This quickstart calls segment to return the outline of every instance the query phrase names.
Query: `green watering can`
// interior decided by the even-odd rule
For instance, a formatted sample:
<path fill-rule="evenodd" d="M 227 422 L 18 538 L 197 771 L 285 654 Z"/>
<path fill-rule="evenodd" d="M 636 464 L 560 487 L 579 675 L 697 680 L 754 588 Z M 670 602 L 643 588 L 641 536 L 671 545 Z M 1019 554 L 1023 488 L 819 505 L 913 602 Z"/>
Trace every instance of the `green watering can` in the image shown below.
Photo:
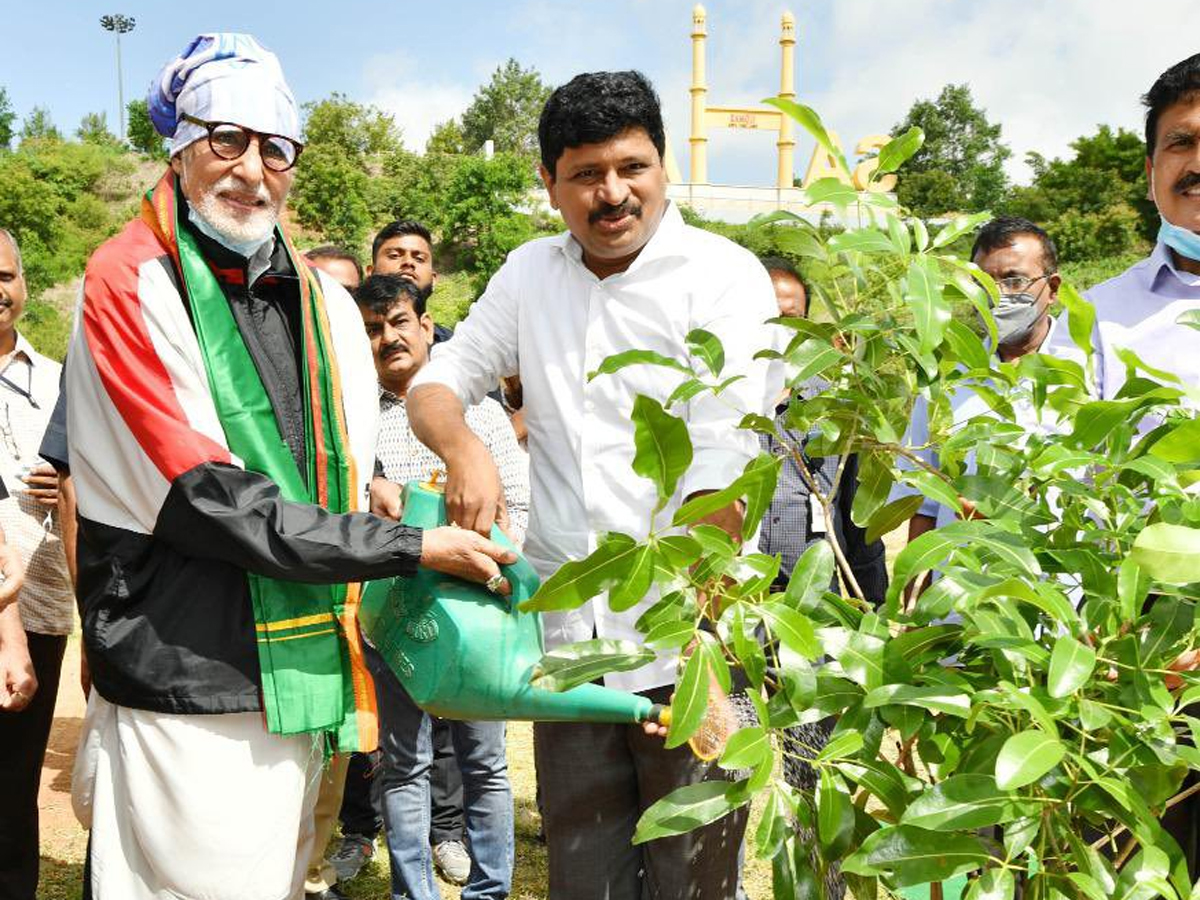
<path fill-rule="evenodd" d="M 381 654 L 411 697 L 423 710 L 441 717 L 462 720 L 582 721 L 628 723 L 652 721 L 669 726 L 670 709 L 637 695 L 588 683 L 560 693 L 531 686 L 534 667 L 545 653 L 538 613 L 519 612 L 518 605 L 532 596 L 540 584 L 534 569 L 519 555 L 515 563 L 500 568 L 512 587 L 511 597 L 494 595 L 480 585 L 421 567 L 413 577 L 395 577 L 365 584 L 358 618 L 364 635 Z M 404 490 L 402 523 L 427 529 L 446 524 L 444 493 L 438 484 L 410 482 Z M 495 526 L 490 539 L 511 550 L 511 541 Z"/>

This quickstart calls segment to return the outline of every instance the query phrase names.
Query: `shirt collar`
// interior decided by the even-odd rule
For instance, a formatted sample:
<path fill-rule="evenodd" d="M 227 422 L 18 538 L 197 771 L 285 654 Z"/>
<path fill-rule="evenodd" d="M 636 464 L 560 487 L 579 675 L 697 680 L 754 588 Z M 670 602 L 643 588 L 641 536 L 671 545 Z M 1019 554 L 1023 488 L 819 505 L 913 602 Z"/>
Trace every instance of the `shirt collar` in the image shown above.
<path fill-rule="evenodd" d="M 685 259 L 687 255 L 683 238 L 686 225 L 676 205 L 668 200 L 665 205 L 663 214 L 653 235 L 625 272 L 611 277 L 632 273 L 657 260 L 676 257 Z M 582 266 L 583 248 L 568 230 L 552 239 L 568 258 Z"/>
<path fill-rule="evenodd" d="M 33 347 L 25 336 L 18 330 L 16 334 L 16 342 L 13 360 L 23 357 L 32 366 L 38 362 L 40 355 Z"/>
<path fill-rule="evenodd" d="M 1147 261 L 1148 265 L 1145 271 L 1149 289 L 1153 291 L 1162 285 L 1164 280 L 1173 277 L 1181 284 L 1190 288 L 1200 287 L 1200 276 L 1191 273 L 1178 268 L 1175 262 L 1173 253 L 1165 244 L 1159 241 Z"/>
<path fill-rule="evenodd" d="M 377 384 L 379 401 L 381 410 L 385 410 L 394 406 L 404 404 L 404 399 L 387 389 L 381 384 Z"/>

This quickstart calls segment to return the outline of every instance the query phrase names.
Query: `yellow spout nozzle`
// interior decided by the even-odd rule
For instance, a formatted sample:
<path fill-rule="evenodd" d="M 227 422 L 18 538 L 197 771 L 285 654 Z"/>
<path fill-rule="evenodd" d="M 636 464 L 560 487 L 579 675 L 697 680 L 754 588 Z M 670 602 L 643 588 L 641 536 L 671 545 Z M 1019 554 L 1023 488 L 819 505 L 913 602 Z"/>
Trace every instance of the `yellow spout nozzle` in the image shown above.
<path fill-rule="evenodd" d="M 650 710 L 647 716 L 647 720 L 663 726 L 669 728 L 672 720 L 672 711 L 670 706 L 655 704 Z"/>

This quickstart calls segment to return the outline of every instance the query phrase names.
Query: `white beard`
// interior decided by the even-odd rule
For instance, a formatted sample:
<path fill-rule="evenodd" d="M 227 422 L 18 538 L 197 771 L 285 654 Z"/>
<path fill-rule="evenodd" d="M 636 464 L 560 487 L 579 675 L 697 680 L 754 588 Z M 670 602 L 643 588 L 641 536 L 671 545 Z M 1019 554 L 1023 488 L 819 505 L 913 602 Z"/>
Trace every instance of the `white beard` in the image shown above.
<path fill-rule="evenodd" d="M 270 237 L 278 222 L 278 213 L 264 184 L 259 184 L 257 191 L 251 191 L 247 185 L 239 179 L 230 174 L 223 177 L 192 203 L 193 210 L 211 227 L 235 246 L 261 245 Z M 218 195 L 227 189 L 243 193 L 254 193 L 257 199 L 264 201 L 265 205 L 246 215 L 238 215 L 231 212 Z"/>

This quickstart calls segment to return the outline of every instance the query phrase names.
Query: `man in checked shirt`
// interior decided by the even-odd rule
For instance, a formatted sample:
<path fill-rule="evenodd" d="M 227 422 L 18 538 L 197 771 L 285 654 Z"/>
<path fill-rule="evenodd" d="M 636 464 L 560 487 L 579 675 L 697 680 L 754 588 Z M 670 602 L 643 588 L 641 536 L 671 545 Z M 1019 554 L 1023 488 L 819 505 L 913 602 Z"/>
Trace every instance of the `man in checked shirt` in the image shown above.
<path fill-rule="evenodd" d="M 371 344 L 379 380 L 380 422 L 376 453 L 385 478 L 396 483 L 428 479 L 434 470 L 445 470 L 445 463 L 413 435 L 405 402 L 411 381 L 429 359 L 434 337 L 432 317 L 426 312 L 426 293 L 413 280 L 399 275 L 372 275 L 354 292 Z M 439 895 L 433 880 L 433 854 L 429 842 L 430 770 L 433 752 L 430 717 L 417 707 L 382 658 L 367 646 L 367 662 L 375 679 L 380 715 L 380 747 L 384 760 L 376 777 L 382 779 L 384 813 L 391 865 L 393 895 L 422 900 L 435 900 Z M 462 775 L 464 815 L 472 862 L 463 896 L 500 900 L 509 894 L 514 850 L 512 795 L 507 777 L 504 722 L 448 722 Z M 508 514 L 508 534 L 519 547 L 527 525 L 529 497 L 528 460 L 500 403 L 487 397 L 466 410 L 466 421 L 490 453 L 500 473 Z"/>

